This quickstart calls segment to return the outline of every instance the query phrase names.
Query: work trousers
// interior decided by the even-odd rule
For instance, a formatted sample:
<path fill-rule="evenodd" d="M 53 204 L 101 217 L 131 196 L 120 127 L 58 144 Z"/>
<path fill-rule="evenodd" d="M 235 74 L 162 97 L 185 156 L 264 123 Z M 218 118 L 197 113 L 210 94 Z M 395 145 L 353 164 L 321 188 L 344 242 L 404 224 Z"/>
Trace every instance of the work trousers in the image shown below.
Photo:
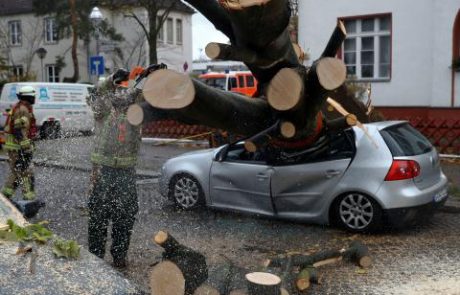
<path fill-rule="evenodd" d="M 91 184 L 88 205 L 89 210 L 88 233 L 88 237 L 89 251 L 102 259 L 105 254 L 108 227 L 110 220 L 112 223 L 112 231 L 111 235 L 112 239 L 111 252 L 114 261 L 126 258 L 129 247 L 131 235 L 135 220 L 135 216 L 138 211 L 138 203 L 136 187 L 136 176 L 134 168 L 123 169 L 110 167 L 101 165 L 94 165 L 91 180 Z"/>
<path fill-rule="evenodd" d="M 8 151 L 9 160 L 10 172 L 4 185 L 2 192 L 6 197 L 11 198 L 14 194 L 17 188 L 21 186 L 23 195 L 23 199 L 28 200 L 32 200 L 35 198 L 34 183 L 34 177 L 33 172 L 31 166 L 33 156 L 32 152 L 27 152 L 19 150 L 20 151 Z"/>

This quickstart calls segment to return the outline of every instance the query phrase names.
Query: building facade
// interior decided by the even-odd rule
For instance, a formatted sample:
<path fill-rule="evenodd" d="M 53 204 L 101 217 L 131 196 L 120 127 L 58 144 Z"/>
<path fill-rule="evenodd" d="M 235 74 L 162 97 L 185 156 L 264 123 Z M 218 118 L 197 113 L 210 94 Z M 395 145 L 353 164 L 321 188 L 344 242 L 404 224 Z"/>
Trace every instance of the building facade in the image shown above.
<path fill-rule="evenodd" d="M 299 44 L 310 54 L 312 61 L 320 56 L 338 20 L 344 20 L 348 35 L 338 55 L 346 64 L 349 77 L 372 85 L 372 100 L 375 106 L 390 110 L 410 108 L 415 111 L 434 111 L 441 110 L 449 112 L 455 111 L 456 117 L 460 114 L 456 108 L 460 108 L 460 2 L 456 0 L 394 0 L 378 1 L 356 0 L 352 1 L 332 0 L 307 0 L 299 2 Z M 457 67 L 453 61 L 458 61 Z"/>
<path fill-rule="evenodd" d="M 11 69 L 11 73 L 18 76 L 27 74 L 36 81 L 61 82 L 67 77 L 73 77 L 73 66 L 71 54 L 72 38 L 59 38 L 55 19 L 51 16 L 36 16 L 33 11 L 32 0 L 11 1 L 7 0 L 0 0 L 0 55 L 4 61 Z M 95 73 L 91 71 L 91 56 L 99 55 L 104 57 L 105 71 L 100 76 L 106 75 L 114 69 L 123 67 L 129 69 L 135 66 L 145 66 L 149 64 L 149 50 L 148 43 L 142 28 L 133 18 L 127 17 L 125 11 L 117 10 L 109 10 L 101 6 L 100 10 L 105 20 L 119 33 L 123 36 L 123 41 L 115 42 L 100 34 L 97 39 L 94 35 L 88 44 L 79 39 L 77 51 L 81 82 L 95 82 L 97 78 Z M 193 10 L 186 5 L 180 5 L 170 12 L 158 37 L 157 44 L 157 51 L 158 61 L 167 64 L 170 68 L 181 72 L 189 71 L 188 66 L 192 64 L 192 34 L 191 27 Z M 148 29 L 148 21 L 146 9 L 133 6 L 132 10 Z M 46 49 L 46 54 L 42 59 L 37 52 L 40 47 Z"/>

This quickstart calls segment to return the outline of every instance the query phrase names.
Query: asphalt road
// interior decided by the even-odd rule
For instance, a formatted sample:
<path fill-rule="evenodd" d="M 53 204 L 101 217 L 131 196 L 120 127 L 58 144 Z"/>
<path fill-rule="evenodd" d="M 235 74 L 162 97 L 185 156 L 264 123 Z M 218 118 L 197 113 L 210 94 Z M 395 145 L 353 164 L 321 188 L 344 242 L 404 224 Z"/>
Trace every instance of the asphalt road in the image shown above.
<path fill-rule="evenodd" d="M 364 272 L 349 263 L 341 263 L 321 268 L 322 284 L 313 286 L 307 294 L 460 294 L 460 240 L 457 235 L 460 224 L 460 210 L 443 210 L 435 215 L 433 219 L 426 224 L 401 231 L 393 231 L 372 235 L 353 235 L 338 229 L 314 225 L 294 223 L 260 218 L 256 216 L 206 210 L 190 211 L 177 211 L 168 200 L 163 199 L 158 193 L 155 180 L 142 179 L 138 183 L 140 210 L 134 230 L 129 256 L 130 265 L 124 273 L 130 279 L 148 290 L 148 272 L 161 253 L 161 249 L 152 243 L 152 237 L 158 230 L 167 230 L 181 242 L 206 254 L 209 266 L 217 265 L 228 259 L 238 266 L 251 270 L 259 270 L 261 261 L 274 255 L 298 252 L 309 253 L 324 249 L 339 249 L 347 246 L 351 240 L 359 239 L 368 245 L 373 259 L 373 266 Z M 50 221 L 50 230 L 67 239 L 74 239 L 87 248 L 87 221 L 86 196 L 90 174 L 86 171 L 36 167 L 37 193 L 45 199 L 47 205 L 33 221 L 44 220 Z M 157 148 L 155 157 L 159 163 L 172 155 L 183 152 L 183 148 L 167 146 L 163 155 Z M 0 161 L 0 183 L 2 183 L 8 170 L 6 163 Z M 110 263 L 110 254 L 105 259 Z"/>

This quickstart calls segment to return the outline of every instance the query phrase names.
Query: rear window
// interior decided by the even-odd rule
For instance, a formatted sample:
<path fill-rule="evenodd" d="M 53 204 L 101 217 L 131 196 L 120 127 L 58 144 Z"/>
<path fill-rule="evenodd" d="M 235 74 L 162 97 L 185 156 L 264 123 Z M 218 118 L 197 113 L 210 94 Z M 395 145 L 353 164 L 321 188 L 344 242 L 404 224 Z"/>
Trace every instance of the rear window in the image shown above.
<path fill-rule="evenodd" d="M 414 128 L 407 124 L 402 124 L 400 125 L 392 126 L 380 131 L 383 138 L 389 148 L 391 152 L 394 157 L 405 156 L 413 156 L 423 154 L 431 151 L 432 147 L 431 143 L 418 131 Z"/>

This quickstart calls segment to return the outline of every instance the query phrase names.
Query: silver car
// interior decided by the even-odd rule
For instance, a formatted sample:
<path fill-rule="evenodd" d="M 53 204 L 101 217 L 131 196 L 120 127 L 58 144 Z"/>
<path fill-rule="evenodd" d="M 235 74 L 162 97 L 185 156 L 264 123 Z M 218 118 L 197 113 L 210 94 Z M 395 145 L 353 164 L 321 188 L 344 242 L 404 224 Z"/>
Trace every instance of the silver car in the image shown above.
<path fill-rule="evenodd" d="M 285 153 L 281 151 L 269 150 L 250 153 L 245 150 L 243 141 L 213 149 L 191 152 L 168 160 L 161 169 L 160 192 L 175 201 L 177 205 L 185 209 L 190 209 L 203 205 L 218 209 L 233 210 L 305 222 L 337 225 L 355 232 L 373 231 L 385 224 L 400 226 L 410 225 L 421 219 L 425 220 L 447 200 L 447 179 L 441 170 L 438 153 L 426 138 L 406 122 L 400 120 L 365 124 L 369 137 L 361 129 L 354 127 L 338 133 L 325 135 L 310 149 L 293 153 Z"/>

